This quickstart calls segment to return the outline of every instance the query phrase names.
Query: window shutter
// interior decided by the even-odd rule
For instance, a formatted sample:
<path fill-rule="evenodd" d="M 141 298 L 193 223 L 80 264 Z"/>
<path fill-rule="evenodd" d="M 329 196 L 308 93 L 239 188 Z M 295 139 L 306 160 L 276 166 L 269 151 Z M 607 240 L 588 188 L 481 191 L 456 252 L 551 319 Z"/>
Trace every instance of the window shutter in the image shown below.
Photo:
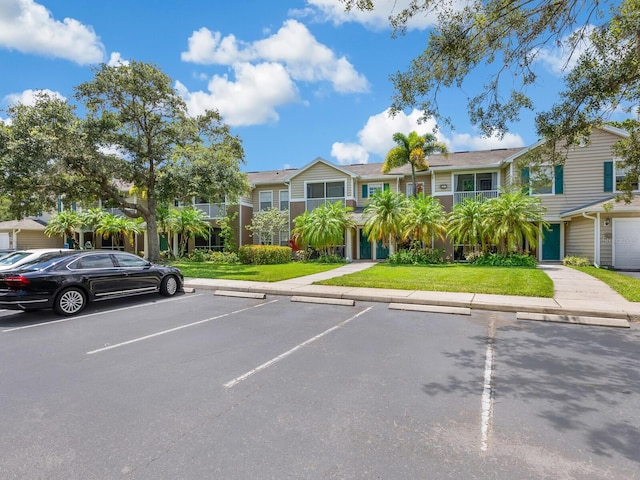
<path fill-rule="evenodd" d="M 556 165 L 555 168 L 555 194 L 563 194 L 563 165 Z"/>
<path fill-rule="evenodd" d="M 604 162 L 604 192 L 613 192 L 613 161 Z"/>
<path fill-rule="evenodd" d="M 384 183 L 383 186 L 383 191 L 389 191 L 390 187 L 389 183 Z"/>
<path fill-rule="evenodd" d="M 363 184 L 362 187 L 362 197 L 364 198 L 368 198 L 368 186 L 367 184 Z"/>
<path fill-rule="evenodd" d="M 529 188 L 530 180 L 530 172 L 529 167 L 525 167 L 522 169 L 521 176 L 521 180 L 523 191 L 524 193 L 529 194 L 530 186 Z"/>

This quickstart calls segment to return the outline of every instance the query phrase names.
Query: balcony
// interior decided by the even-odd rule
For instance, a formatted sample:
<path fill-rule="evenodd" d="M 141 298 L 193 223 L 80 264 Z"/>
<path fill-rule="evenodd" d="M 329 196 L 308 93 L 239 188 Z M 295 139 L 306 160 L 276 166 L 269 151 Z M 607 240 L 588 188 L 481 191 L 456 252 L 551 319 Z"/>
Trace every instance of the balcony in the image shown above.
<path fill-rule="evenodd" d="M 484 201 L 489 199 L 499 197 L 499 190 L 481 190 L 479 191 L 472 191 L 454 192 L 454 204 L 462 203 L 467 199 L 474 199 L 478 197 Z"/>
<path fill-rule="evenodd" d="M 226 204 L 222 203 L 198 203 L 196 204 L 190 205 L 195 209 L 202 211 L 205 215 L 205 219 L 223 219 L 226 215 Z M 181 206 L 183 207 L 178 208 L 185 208 L 185 206 Z"/>

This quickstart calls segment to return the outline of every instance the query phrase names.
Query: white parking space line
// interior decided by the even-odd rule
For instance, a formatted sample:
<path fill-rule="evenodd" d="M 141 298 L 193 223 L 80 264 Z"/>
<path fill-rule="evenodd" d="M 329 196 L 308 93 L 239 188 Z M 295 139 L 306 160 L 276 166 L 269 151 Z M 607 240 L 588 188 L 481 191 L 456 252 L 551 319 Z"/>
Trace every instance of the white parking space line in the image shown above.
<path fill-rule="evenodd" d="M 481 442 L 481 451 L 487 451 L 488 447 L 489 435 L 493 412 L 492 379 L 494 360 L 494 351 L 493 347 L 495 334 L 495 319 L 492 315 L 489 326 L 485 360 L 483 389 L 482 398 Z"/>
<path fill-rule="evenodd" d="M 248 372 L 222 385 L 226 388 L 231 388 L 255 374 L 271 366 L 307 345 L 308 345 L 317 340 L 342 327 L 358 317 L 366 313 L 374 307 L 369 307 L 364 310 L 345 320 L 339 323 L 319 334 L 305 341 L 276 357 L 268 361 Z"/>
<path fill-rule="evenodd" d="M 183 300 L 203 295 L 204 294 L 191 294 L 188 296 L 183 296 L 162 300 L 149 302 L 137 305 L 130 306 L 87 314 L 63 318 L 56 320 L 6 329 L 2 330 L 2 333 L 6 333 L 26 329 L 47 326 L 60 323 L 78 320 L 94 316 L 109 314 L 121 311 L 145 307 L 147 307 L 151 304 L 160 304 L 168 302 Z M 16 310 L 11 312 L 16 313 Z"/>
<path fill-rule="evenodd" d="M 209 322 L 215 320 L 233 315 L 274 303 L 278 301 L 278 299 L 223 314 L 187 324 L 177 327 L 165 330 L 141 337 L 136 338 L 131 340 L 111 345 L 98 349 L 87 352 L 87 355 L 90 355 L 110 350 L 146 340 L 152 338 L 170 333 Z"/>

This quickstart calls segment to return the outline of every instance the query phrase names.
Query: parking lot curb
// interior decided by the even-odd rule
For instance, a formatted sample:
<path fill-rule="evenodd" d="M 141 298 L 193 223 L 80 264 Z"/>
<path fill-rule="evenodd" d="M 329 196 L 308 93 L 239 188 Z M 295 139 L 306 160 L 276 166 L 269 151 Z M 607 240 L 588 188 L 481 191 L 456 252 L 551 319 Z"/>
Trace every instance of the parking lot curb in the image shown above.
<path fill-rule="evenodd" d="M 561 315 L 541 314 L 529 312 L 518 312 L 516 316 L 517 320 L 525 320 L 542 321 L 560 323 L 567 323 L 585 325 L 600 326 L 624 328 L 630 328 L 630 324 L 627 320 L 615 318 L 594 317 L 575 315 Z"/>

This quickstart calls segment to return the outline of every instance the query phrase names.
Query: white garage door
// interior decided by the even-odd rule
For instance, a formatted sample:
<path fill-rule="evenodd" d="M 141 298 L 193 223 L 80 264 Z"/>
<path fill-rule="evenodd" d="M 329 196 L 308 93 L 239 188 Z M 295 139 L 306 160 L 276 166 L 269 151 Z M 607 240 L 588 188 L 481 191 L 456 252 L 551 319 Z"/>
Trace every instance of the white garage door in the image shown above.
<path fill-rule="evenodd" d="M 0 249 L 10 249 L 9 233 L 2 232 L 4 233 L 0 233 Z"/>
<path fill-rule="evenodd" d="M 620 219 L 613 219 L 613 239 L 614 243 L 613 248 L 613 262 L 615 268 L 626 269 L 640 269 L 640 218 L 624 218 Z"/>

